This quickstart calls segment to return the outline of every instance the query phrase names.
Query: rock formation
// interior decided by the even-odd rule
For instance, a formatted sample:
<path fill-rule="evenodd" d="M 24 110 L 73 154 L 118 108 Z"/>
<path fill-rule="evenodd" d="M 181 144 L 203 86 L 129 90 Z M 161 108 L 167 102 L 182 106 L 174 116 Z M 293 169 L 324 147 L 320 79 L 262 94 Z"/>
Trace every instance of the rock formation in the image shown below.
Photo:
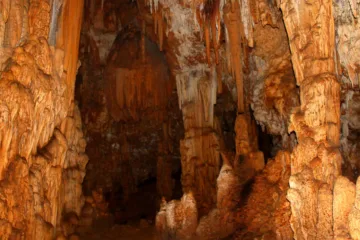
<path fill-rule="evenodd" d="M 73 92 L 75 83 L 75 77 L 78 66 L 77 54 L 78 50 L 83 6 L 83 1 L 65 1 L 60 3 L 64 6 L 59 9 L 57 1 L 6 1 L 1 1 L 0 34 L 1 69 L 1 131 L 0 196 L 1 227 L 0 234 L 2 239 L 51 239 L 62 232 L 61 222 L 64 216 L 69 213 L 79 214 L 83 203 L 82 188 L 81 184 L 85 174 L 85 168 L 88 160 L 85 151 L 86 142 L 83 135 L 80 113 L 74 102 Z"/>
<path fill-rule="evenodd" d="M 183 195 L 180 201 L 176 200 L 173 200 L 168 203 L 164 200 L 161 207 L 160 211 L 156 217 L 156 226 L 160 239 L 191 239 L 196 231 L 198 214 L 197 210 L 196 201 L 192 193 L 190 192 Z"/>
<path fill-rule="evenodd" d="M 354 0 L 333 1 L 287 0 L 62 0 L 0 0 L 0 239 L 88 239 L 102 228 L 117 229 L 105 225 L 122 224 L 122 230 L 138 221 L 141 230 L 156 228 L 159 239 L 360 239 L 360 163 L 359 46 L 359 2 Z"/>

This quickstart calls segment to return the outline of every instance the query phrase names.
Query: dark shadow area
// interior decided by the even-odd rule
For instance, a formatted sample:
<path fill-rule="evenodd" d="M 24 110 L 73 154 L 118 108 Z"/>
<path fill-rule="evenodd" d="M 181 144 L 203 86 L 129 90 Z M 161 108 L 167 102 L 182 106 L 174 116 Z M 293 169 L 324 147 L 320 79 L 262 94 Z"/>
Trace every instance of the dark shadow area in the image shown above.
<path fill-rule="evenodd" d="M 265 163 L 267 163 L 268 159 L 274 157 L 273 150 L 274 146 L 273 141 L 273 136 L 263 131 L 260 125 L 257 125 L 258 142 L 259 150 L 263 152 L 264 156 Z"/>

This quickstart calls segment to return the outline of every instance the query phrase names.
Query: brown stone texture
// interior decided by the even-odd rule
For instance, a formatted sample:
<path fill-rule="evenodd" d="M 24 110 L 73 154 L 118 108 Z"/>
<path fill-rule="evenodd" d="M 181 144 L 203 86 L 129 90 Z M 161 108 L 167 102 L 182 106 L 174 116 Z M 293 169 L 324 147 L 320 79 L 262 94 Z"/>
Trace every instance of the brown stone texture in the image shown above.
<path fill-rule="evenodd" d="M 281 3 L 281 7 L 286 28 L 290 41 L 290 47 L 292 54 L 292 61 L 297 82 L 300 88 L 301 107 L 292 115 L 289 131 L 295 131 L 298 139 L 298 144 L 292 155 L 290 185 L 287 197 L 291 203 L 292 214 L 290 222 L 296 239 L 349 239 L 348 216 L 354 201 L 355 189 L 354 184 L 344 177 L 339 176 L 341 172 L 341 157 L 339 149 L 340 143 L 340 84 L 338 80 L 335 51 L 335 32 L 334 15 L 332 3 L 328 1 L 313 2 L 308 4 L 301 2 L 286 1 Z M 310 30 L 316 25 L 316 30 Z"/>
<path fill-rule="evenodd" d="M 286 198 L 286 194 L 288 189 L 288 184 L 290 173 L 290 156 L 289 152 L 279 151 L 274 159 L 269 160 L 263 172 L 256 176 L 252 185 L 252 190 L 245 203 L 244 207 L 241 208 L 238 214 L 238 223 L 247 227 L 236 232 L 235 239 L 253 239 L 256 237 L 263 237 L 271 239 L 293 239 L 293 233 L 290 227 L 290 205 Z"/>
<path fill-rule="evenodd" d="M 156 219 L 156 227 L 158 231 L 160 239 L 211 239 L 224 238 L 234 233 L 237 225 L 236 219 L 237 211 L 237 207 L 240 201 L 240 195 L 241 185 L 238 177 L 232 165 L 228 159 L 224 158 L 224 162 L 217 178 L 216 191 L 216 207 L 210 210 L 209 213 L 203 216 L 198 220 L 197 202 L 192 193 L 184 193 L 180 201 L 174 200 L 168 203 L 164 199 L 163 201 L 160 210 L 157 214 Z"/>
<path fill-rule="evenodd" d="M 76 215 L 80 214 L 83 203 L 82 188 L 82 181 L 85 175 L 85 169 L 88 159 L 85 153 L 86 142 L 83 135 L 80 113 L 74 101 L 70 90 L 74 87 L 77 68 L 77 56 L 83 5 L 82 1 L 64 1 L 62 10 L 56 17 L 62 21 L 61 26 L 52 26 L 49 20 L 53 17 L 49 1 L 1 1 L 1 16 L 0 51 L 2 56 L 1 65 L 1 138 L 0 195 L 1 229 L 0 234 L 2 239 L 52 239 L 59 233 L 64 231 L 61 225 L 65 214 L 72 212 Z M 56 38 L 57 45 L 49 46 L 48 42 L 49 32 L 51 28 L 64 33 Z M 71 31 L 64 31 L 63 25 L 71 26 L 75 24 Z M 73 19 L 70 24 L 67 17 L 71 8 Z M 76 53 L 70 55 L 69 51 Z"/>
<path fill-rule="evenodd" d="M 184 194 L 180 200 L 173 200 L 168 203 L 164 200 L 156 217 L 156 228 L 158 232 L 160 239 L 192 239 L 193 235 L 196 231 L 198 215 L 196 204 L 196 200 L 191 192 Z"/>

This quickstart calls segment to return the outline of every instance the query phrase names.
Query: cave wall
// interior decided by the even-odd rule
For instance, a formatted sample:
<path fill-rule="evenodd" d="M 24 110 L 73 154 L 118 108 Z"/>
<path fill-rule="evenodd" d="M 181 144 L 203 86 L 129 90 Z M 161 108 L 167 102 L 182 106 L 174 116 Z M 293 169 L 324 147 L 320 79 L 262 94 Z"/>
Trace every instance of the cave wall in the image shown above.
<path fill-rule="evenodd" d="M 81 183 L 85 174 L 85 169 L 88 159 L 84 152 L 86 144 L 83 134 L 79 110 L 73 100 L 73 94 L 78 63 L 77 55 L 78 51 L 83 5 L 83 1 L 49 1 L 43 0 L 21 1 L 9 1 L 1 1 L 0 27 L 1 77 L 0 83 L 1 99 L 1 132 L 0 195 L 0 234 L 2 239 L 52 239 L 63 232 L 62 223 L 63 216 L 71 212 L 79 215 L 83 202 Z"/>

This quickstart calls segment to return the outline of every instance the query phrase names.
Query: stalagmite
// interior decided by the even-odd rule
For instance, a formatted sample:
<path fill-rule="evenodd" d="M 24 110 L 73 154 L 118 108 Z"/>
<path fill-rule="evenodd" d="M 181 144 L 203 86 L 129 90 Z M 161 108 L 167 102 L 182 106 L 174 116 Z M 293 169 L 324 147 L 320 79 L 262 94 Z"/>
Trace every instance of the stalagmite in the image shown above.
<path fill-rule="evenodd" d="M 217 179 L 217 200 L 216 208 L 212 209 L 208 214 L 200 219 L 199 224 L 196 230 L 196 234 L 197 238 L 202 239 L 209 239 L 224 238 L 230 235 L 235 232 L 236 226 L 236 219 L 235 221 L 236 208 L 240 201 L 240 190 L 241 186 L 239 182 L 239 177 L 236 173 L 231 163 L 224 154 L 222 154 L 223 164 Z"/>
<path fill-rule="evenodd" d="M 360 197 L 359 193 L 360 193 L 359 189 L 360 185 L 360 178 L 358 178 L 356 184 L 356 192 L 355 199 L 351 198 L 347 200 L 349 200 L 349 202 L 354 202 L 354 203 L 349 214 L 349 231 L 352 238 L 353 239 L 360 239 L 360 210 L 359 205 L 360 201 Z"/>
<path fill-rule="evenodd" d="M 189 193 L 185 193 L 179 201 L 174 200 L 168 203 L 163 202 L 160 212 L 156 215 L 156 227 L 159 233 L 159 237 L 163 240 L 169 239 L 192 239 L 193 236 L 196 230 L 197 224 L 198 212 L 197 214 L 196 202 L 192 193 L 190 191 Z"/>
<path fill-rule="evenodd" d="M 206 53 L 207 61 L 209 65 L 210 66 L 212 62 L 211 59 L 211 48 L 210 50 L 211 46 L 210 33 L 210 27 L 208 22 L 206 22 L 204 28 L 204 36 L 206 47 Z"/>
<path fill-rule="evenodd" d="M 339 239 L 344 238 L 350 238 L 349 233 L 348 224 L 349 214 L 354 203 L 355 197 L 355 185 L 346 178 L 341 176 L 336 179 L 333 192 L 334 197 L 333 198 L 333 208 L 334 208 L 333 212 L 334 226 L 333 225 L 334 233 L 334 237 Z M 330 193 L 327 195 L 331 195 L 331 191 Z"/>

